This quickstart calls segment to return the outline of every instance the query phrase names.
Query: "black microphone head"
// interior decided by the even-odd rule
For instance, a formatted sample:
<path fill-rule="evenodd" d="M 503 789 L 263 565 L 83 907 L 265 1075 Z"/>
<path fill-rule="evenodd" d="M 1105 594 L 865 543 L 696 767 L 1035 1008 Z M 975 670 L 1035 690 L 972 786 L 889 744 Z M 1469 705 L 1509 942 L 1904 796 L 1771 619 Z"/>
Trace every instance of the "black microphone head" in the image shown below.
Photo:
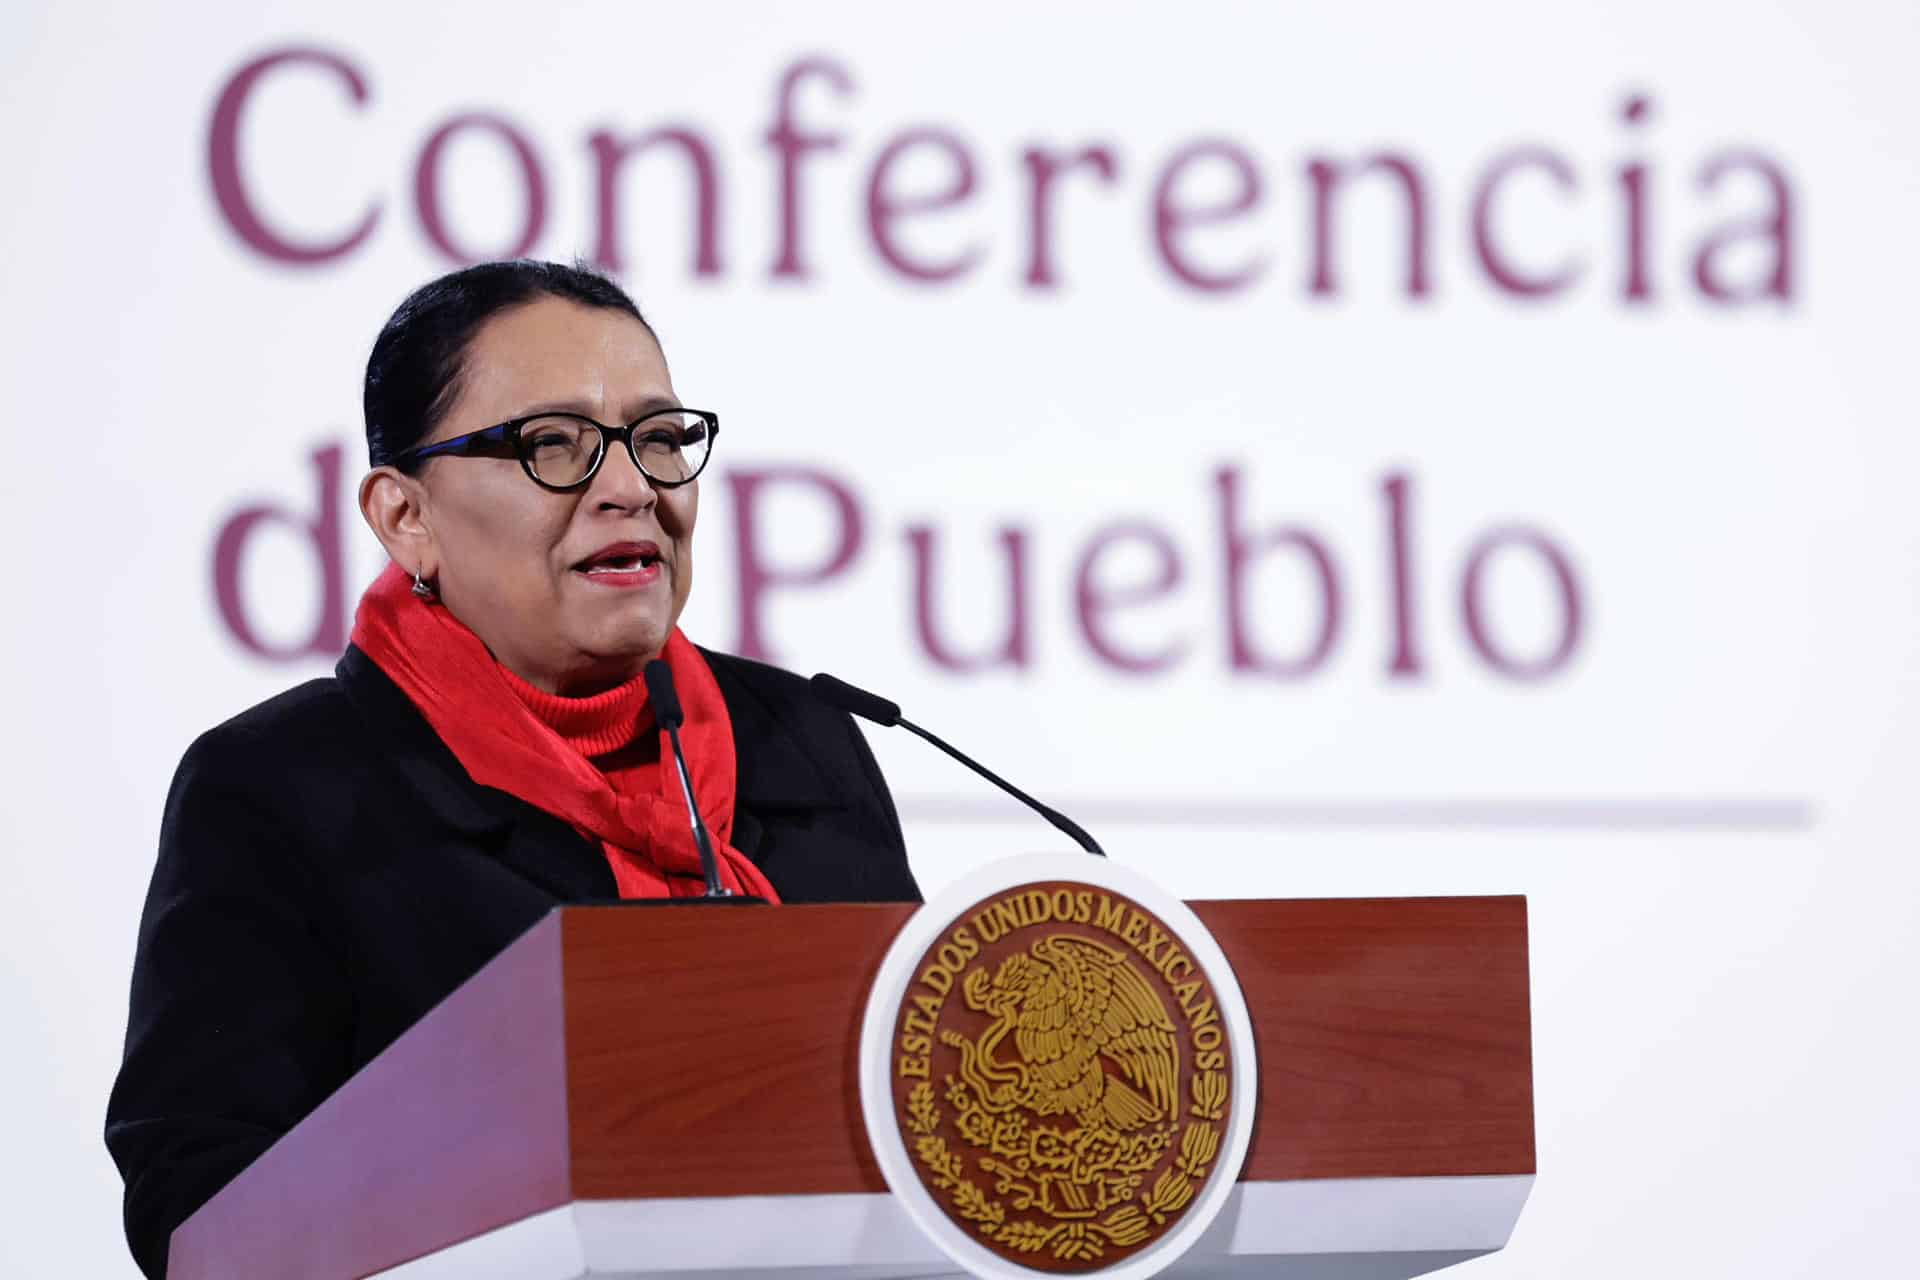
<path fill-rule="evenodd" d="M 897 704 L 849 684 L 825 673 L 817 673 L 811 679 L 810 684 L 815 693 L 828 703 L 842 710 L 886 727 L 893 727 L 899 723 L 902 711 Z"/>
<path fill-rule="evenodd" d="M 656 659 L 646 664 L 643 674 L 657 725 L 662 729 L 679 729 L 684 719 L 670 668 L 664 660 Z"/>

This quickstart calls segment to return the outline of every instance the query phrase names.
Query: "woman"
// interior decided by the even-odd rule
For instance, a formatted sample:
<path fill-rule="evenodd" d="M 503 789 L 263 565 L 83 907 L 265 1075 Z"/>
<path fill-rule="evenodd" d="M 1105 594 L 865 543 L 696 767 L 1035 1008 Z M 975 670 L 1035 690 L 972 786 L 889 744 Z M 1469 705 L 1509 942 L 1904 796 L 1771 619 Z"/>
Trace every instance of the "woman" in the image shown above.
<path fill-rule="evenodd" d="M 684 745 L 726 888 L 776 901 L 918 900 L 892 803 L 871 754 L 850 719 L 815 702 L 798 676 L 694 647 L 675 627 L 691 588 L 699 477 L 718 433 L 714 414 L 682 408 L 655 336 L 625 293 L 589 271 L 517 261 L 473 267 L 425 285 L 398 308 L 375 343 L 364 385 L 370 471 L 359 489 L 360 510 L 394 562 L 366 592 L 337 674 L 284 693 L 204 735 L 188 751 L 173 782 L 139 939 L 125 1059 L 108 1108 L 107 1142 L 126 1180 L 126 1231 L 143 1271 L 161 1274 L 171 1229 L 452 989 L 559 902 L 697 895 L 705 886 L 670 757 L 664 766 L 640 670 L 657 656 L 669 663 L 685 712 Z"/>

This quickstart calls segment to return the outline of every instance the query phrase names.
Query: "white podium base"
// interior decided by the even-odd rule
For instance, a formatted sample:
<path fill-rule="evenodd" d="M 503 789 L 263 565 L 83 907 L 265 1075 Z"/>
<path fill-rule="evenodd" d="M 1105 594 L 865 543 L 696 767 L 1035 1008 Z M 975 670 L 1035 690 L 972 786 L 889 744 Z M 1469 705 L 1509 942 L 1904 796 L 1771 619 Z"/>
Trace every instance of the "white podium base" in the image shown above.
<path fill-rule="evenodd" d="M 891 1195 L 890 1194 L 579 1201 L 549 1210 L 380 1273 L 383 1280 L 895 1280 L 964 1275 L 926 1239 Z M 1163 1274 L 1185 1280 L 1223 1280 L 1256 1275 L 1287 1280 L 1404 1280 L 1504 1247 L 1530 1190 L 1532 1175 L 1358 1179 L 1240 1183 L 1219 1217 L 1188 1253 Z"/>

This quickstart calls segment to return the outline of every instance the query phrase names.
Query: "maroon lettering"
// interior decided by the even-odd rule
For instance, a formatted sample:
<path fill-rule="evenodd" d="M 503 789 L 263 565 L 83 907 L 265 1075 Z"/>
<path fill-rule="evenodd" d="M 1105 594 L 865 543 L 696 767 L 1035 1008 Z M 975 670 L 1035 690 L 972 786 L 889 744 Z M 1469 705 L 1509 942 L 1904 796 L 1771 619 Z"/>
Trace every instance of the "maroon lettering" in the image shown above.
<path fill-rule="evenodd" d="M 1388 525 L 1389 575 L 1392 597 L 1393 650 L 1387 671 L 1396 678 L 1417 678 L 1424 674 L 1414 631 L 1416 617 L 1409 510 L 1411 482 L 1404 472 L 1389 473 L 1382 486 L 1386 500 Z"/>
<path fill-rule="evenodd" d="M 268 502 L 245 508 L 227 520 L 216 537 L 212 568 L 217 609 L 229 633 L 248 653 L 277 662 L 309 657 L 335 658 L 347 643 L 344 544 L 340 516 L 343 450 L 332 444 L 315 450 L 310 457 L 317 477 L 314 514 L 303 517 Z M 247 546 L 255 533 L 270 522 L 285 525 L 307 540 L 319 570 L 320 596 L 315 622 L 306 639 L 282 645 L 270 644 L 258 634 L 243 598 L 242 571 Z"/>
<path fill-rule="evenodd" d="M 1004 251 L 977 220 L 996 149 L 974 145 L 953 129 L 931 125 L 889 130 L 815 124 L 806 112 L 852 111 L 857 79 L 842 60 L 819 56 L 791 60 L 778 71 L 762 142 L 770 151 L 769 277 L 810 283 L 819 272 L 808 251 L 809 191 L 832 171 L 820 156 L 852 152 L 856 136 L 879 140 L 858 176 L 867 251 L 888 274 L 916 286 L 941 287 L 979 275 L 996 251 L 1015 257 L 1020 286 L 1041 295 L 1060 289 L 1086 216 L 1121 196 L 1141 199 L 1150 234 L 1147 250 L 1178 288 L 1220 298 L 1248 292 L 1284 251 L 1254 236 L 1275 184 L 1254 151 L 1228 135 L 1201 136 L 1175 141 L 1136 193 L 1122 181 L 1127 158 L 1119 140 L 1011 148 L 1018 235 Z M 1468 267 L 1492 295 L 1557 302 L 1604 272 L 1620 303 L 1635 309 L 1655 303 L 1665 246 L 1659 242 L 1658 168 L 1649 151 L 1656 101 L 1635 92 L 1608 107 L 1623 143 L 1601 168 L 1584 165 L 1579 153 L 1541 143 L 1502 149 L 1458 188 L 1465 199 L 1456 211 L 1433 208 L 1425 162 L 1407 148 L 1308 149 L 1289 177 L 1303 188 L 1306 215 L 1292 232 L 1309 299 L 1339 298 L 1361 261 L 1346 229 L 1376 201 L 1386 236 L 1365 255 L 1371 263 L 1402 253 L 1387 269 L 1393 296 L 1420 302 L 1436 293 L 1435 219 L 1457 212 L 1468 230 L 1459 243 Z M 547 174 L 530 136 L 497 114 L 456 115 L 426 134 L 412 160 L 412 192 L 426 241 L 456 264 L 527 253 L 538 245 L 548 212 Z M 726 273 L 722 220 L 739 205 L 727 182 L 730 157 L 718 138 L 684 121 L 629 131 L 612 123 L 581 133 L 593 219 L 591 261 L 613 274 L 629 271 L 633 183 L 650 193 L 661 185 L 654 167 L 684 165 L 691 275 L 710 281 Z M 207 127 L 207 169 L 218 215 L 243 244 L 269 261 L 300 265 L 338 263 L 371 239 L 390 195 L 375 192 L 352 224 L 308 239 L 268 222 L 261 176 L 245 173 L 240 134 L 262 91 L 279 72 L 319 73 L 346 95 L 350 114 L 370 104 L 369 83 L 356 63 L 326 48 L 283 45 L 240 66 L 219 87 Z M 1797 193 L 1786 166 L 1757 148 L 1722 148 L 1700 159 L 1690 191 L 1706 205 L 1725 187 L 1754 185 L 1758 207 L 1734 215 L 1709 206 L 1689 263 L 1693 291 L 1712 307 L 1793 301 L 1802 264 L 1796 243 Z M 454 178 L 470 132 L 485 133 L 518 170 L 505 204 L 521 217 L 487 245 L 468 244 L 461 215 L 501 204 L 493 190 L 468 196 Z M 1595 184 L 1605 189 L 1606 242 L 1555 240 L 1555 200 L 1571 215 Z"/>
<path fill-rule="evenodd" d="M 807 279 L 810 275 L 801 254 L 800 160 L 807 152 L 837 149 L 843 140 L 840 134 L 804 133 L 793 122 L 794 95 L 801 80 L 817 77 L 825 80 L 838 96 L 845 97 L 853 91 L 852 79 L 840 64 L 820 57 L 798 61 L 785 70 L 776 93 L 776 118 L 764 138 L 778 154 L 780 170 L 780 249 L 771 273 L 774 278 Z"/>
<path fill-rule="evenodd" d="M 1109 613 L 1146 604 L 1169 595 L 1179 584 L 1184 572 L 1176 546 L 1161 529 L 1143 522 L 1122 522 L 1098 530 L 1079 559 L 1074 578 L 1076 616 L 1086 644 L 1103 661 L 1127 674 L 1146 675 L 1172 666 L 1186 650 L 1185 640 L 1170 640 L 1154 652 L 1129 652 L 1108 634 L 1106 623 Z M 1134 542 L 1153 556 L 1152 572 L 1144 579 L 1121 586 L 1102 583 L 1098 566 L 1103 556 L 1127 542 Z"/>
<path fill-rule="evenodd" d="M 895 221 L 905 216 L 950 210 L 966 202 L 976 190 L 974 160 L 964 143 L 952 133 L 927 127 L 905 133 L 891 141 L 874 161 L 867 190 L 868 227 L 877 253 L 901 276 L 927 283 L 943 283 L 957 279 L 975 266 L 982 252 L 976 244 L 939 263 L 913 258 L 898 241 Z M 942 189 L 910 195 L 892 192 L 889 181 L 894 166 L 913 148 L 931 149 L 944 157 L 952 177 Z"/>
<path fill-rule="evenodd" d="M 1701 190 L 1711 192 L 1725 174 L 1742 169 L 1763 179 L 1772 198 L 1771 213 L 1737 221 L 1712 233 L 1700 245 L 1694 261 L 1694 277 L 1701 292 L 1718 304 L 1736 304 L 1774 298 L 1784 302 L 1792 299 L 1792 194 L 1785 175 L 1770 159 L 1751 150 L 1732 150 L 1713 155 L 1703 165 L 1697 178 Z M 1743 288 L 1726 283 L 1715 266 L 1716 258 L 1732 244 L 1757 238 L 1771 246 L 1771 269 Z"/>
<path fill-rule="evenodd" d="M 1056 181 L 1061 175 L 1077 169 L 1087 169 L 1109 186 L 1118 177 L 1118 162 L 1111 150 L 1104 146 L 1090 146 L 1066 155 L 1031 147 L 1022 152 L 1022 158 L 1028 177 L 1028 264 L 1024 281 L 1031 288 L 1055 288 L 1058 282 L 1053 263 L 1053 197 Z"/>
<path fill-rule="evenodd" d="M 1182 236 L 1189 228 L 1227 223 L 1248 214 L 1258 206 L 1262 194 L 1260 173 L 1246 152 L 1227 140 L 1207 140 L 1182 148 L 1169 160 L 1156 185 L 1153 203 L 1155 238 L 1161 260 L 1182 284 L 1207 292 L 1234 292 L 1252 283 L 1261 273 L 1265 261 L 1257 256 L 1235 269 L 1212 270 L 1196 265 L 1182 249 Z M 1233 195 L 1224 201 L 1198 206 L 1186 206 L 1176 201 L 1177 186 L 1188 167 L 1207 160 L 1221 160 L 1232 172 L 1236 181 Z"/>
<path fill-rule="evenodd" d="M 707 277 L 720 275 L 722 268 L 719 240 L 719 176 L 715 158 L 705 139 L 689 126 L 662 127 L 623 141 L 604 128 L 589 135 L 588 144 L 595 161 L 597 205 L 597 240 L 592 261 L 610 274 L 627 270 L 620 239 L 620 175 L 628 158 L 664 143 L 677 148 L 686 159 L 693 188 L 694 202 L 691 224 L 694 229 L 693 275 Z"/>
<path fill-rule="evenodd" d="M 1638 161 L 1622 166 L 1619 177 L 1623 197 L 1624 237 L 1626 267 L 1622 290 L 1622 300 L 1637 304 L 1649 303 L 1653 298 L 1653 289 L 1649 276 L 1647 244 L 1649 216 L 1647 205 L 1648 165 Z M 1628 99 L 1621 108 L 1621 121 L 1632 128 L 1638 128 L 1650 117 L 1651 103 L 1646 97 L 1637 95 Z"/>
<path fill-rule="evenodd" d="M 1523 274 L 1496 245 L 1494 234 L 1494 206 L 1500 187 L 1514 174 L 1531 168 L 1549 176 L 1562 191 L 1574 191 L 1578 184 L 1571 166 L 1558 155 L 1543 148 L 1525 148 L 1503 154 L 1488 168 L 1473 198 L 1471 218 L 1475 251 L 1484 271 L 1497 287 L 1510 294 L 1530 298 L 1545 298 L 1561 291 L 1573 283 L 1583 269 L 1578 259 L 1570 257 L 1557 268 L 1543 274 Z"/>
<path fill-rule="evenodd" d="M 862 547 L 864 532 L 861 509 L 850 487 L 823 470 L 797 466 L 731 470 L 727 478 L 732 497 L 737 562 L 736 567 L 738 634 L 734 651 L 750 658 L 773 661 L 772 648 L 767 644 L 764 612 L 769 591 L 817 586 L 841 574 L 851 565 Z M 766 548 L 777 539 L 762 530 L 759 503 L 770 487 L 801 486 L 829 502 L 838 524 L 832 552 L 821 563 L 808 567 L 774 567 Z"/>
<path fill-rule="evenodd" d="M 504 117 L 479 111 L 454 117 L 433 133 L 423 148 L 414 169 L 415 204 L 423 230 L 437 249 L 455 264 L 469 265 L 483 261 L 524 257 L 537 242 L 543 229 L 546 211 L 545 181 L 536 152 L 527 138 Z M 503 140 L 513 153 L 522 177 L 524 215 L 519 238 L 505 249 L 470 251 L 455 243 L 443 213 L 441 192 L 442 158 L 449 143 L 460 134 L 474 129 Z"/>
<path fill-rule="evenodd" d="M 266 54 L 242 66 L 221 90 L 216 103 L 208 134 L 208 168 L 215 201 L 229 227 L 251 248 L 273 262 L 306 266 L 322 264 L 350 253 L 371 235 L 380 213 L 379 202 L 372 204 L 353 229 L 329 242 L 305 245 L 271 229 L 256 211 L 241 172 L 239 134 L 245 109 L 254 90 L 270 72 L 291 64 L 315 64 L 333 73 L 346 87 L 353 104 L 364 105 L 369 95 L 366 83 L 354 66 L 336 55 L 318 48 L 293 47 Z"/>
<path fill-rule="evenodd" d="M 1577 650 L 1582 628 L 1582 605 L 1579 587 L 1572 567 L 1566 556 L 1543 533 L 1517 526 L 1497 529 L 1481 537 L 1470 551 L 1462 579 L 1462 609 L 1469 640 L 1480 657 L 1497 672 L 1511 679 L 1531 681 L 1543 679 L 1561 670 Z M 1485 570 L 1494 555 L 1508 546 L 1531 549 L 1546 566 L 1554 579 L 1560 605 L 1560 635 L 1553 648 L 1539 658 L 1528 660 L 1506 653 L 1498 644 L 1488 620 L 1483 599 Z"/>
<path fill-rule="evenodd" d="M 1430 289 L 1427 264 L 1428 216 L 1424 182 L 1415 162 L 1401 154 L 1382 152 L 1370 156 L 1356 166 L 1345 166 L 1327 157 L 1314 157 L 1306 167 L 1313 190 L 1313 270 L 1308 289 L 1318 297 L 1339 292 L 1334 266 L 1335 245 L 1333 211 L 1335 190 L 1349 175 L 1383 171 L 1398 179 L 1405 196 L 1407 238 L 1405 255 L 1407 297 L 1426 297 Z"/>
<path fill-rule="evenodd" d="M 1226 617 L 1230 663 L 1234 672 L 1252 672 L 1283 679 L 1298 679 L 1312 674 L 1329 657 L 1338 636 L 1341 618 L 1341 598 L 1337 570 L 1324 544 L 1307 529 L 1282 526 L 1256 536 L 1244 533 L 1241 528 L 1238 468 L 1229 466 L 1215 472 L 1226 582 Z M 1246 602 L 1248 571 L 1257 558 L 1282 547 L 1297 550 L 1314 572 L 1319 588 L 1320 617 L 1315 639 L 1298 658 L 1282 658 L 1258 653 L 1248 633 Z"/>
<path fill-rule="evenodd" d="M 1026 668 L 1030 662 L 1027 534 L 1015 526 L 1002 528 L 998 534 L 1007 568 L 1006 610 L 1007 620 L 1004 637 L 996 648 L 974 658 L 965 657 L 940 637 L 935 620 L 936 534 L 929 525 L 912 525 L 905 531 L 913 559 L 914 611 L 916 630 L 925 653 L 937 665 L 947 670 L 966 673 L 996 667 Z"/>

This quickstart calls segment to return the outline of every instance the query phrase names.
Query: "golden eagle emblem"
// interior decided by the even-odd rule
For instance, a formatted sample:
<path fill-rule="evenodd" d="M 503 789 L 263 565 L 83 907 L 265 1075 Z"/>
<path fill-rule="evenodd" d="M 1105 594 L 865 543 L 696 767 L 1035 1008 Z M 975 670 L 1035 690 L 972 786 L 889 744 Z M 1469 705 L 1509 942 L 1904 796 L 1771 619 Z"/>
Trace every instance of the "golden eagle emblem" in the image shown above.
<path fill-rule="evenodd" d="M 1224 1131 L 1231 1067 L 1207 981 L 1172 930 L 1130 900 L 1068 884 L 1042 884 L 984 902 L 923 956 L 896 1025 L 895 1097 L 904 1136 L 925 1185 L 948 1214 L 1004 1259 L 1020 1261 L 1045 1253 L 1054 1272 L 1102 1268 L 1147 1246 L 1185 1211 L 1211 1175 Z"/>
<path fill-rule="evenodd" d="M 981 968 L 968 973 L 962 988 L 967 1007 L 995 1019 L 985 1032 L 971 1041 L 949 1030 L 940 1038 L 960 1052 L 958 1077 L 969 1087 L 979 1108 L 996 1117 L 1021 1109 L 1039 1118 L 1068 1115 L 1083 1129 L 1121 1136 L 1167 1120 L 1176 1110 L 1180 1061 L 1174 1027 L 1160 998 L 1117 949 L 1078 936 L 1056 935 L 1035 940 L 1027 952 L 1008 955 L 990 976 Z M 1009 1034 L 1017 1057 L 1008 1062 L 998 1055 Z"/>

